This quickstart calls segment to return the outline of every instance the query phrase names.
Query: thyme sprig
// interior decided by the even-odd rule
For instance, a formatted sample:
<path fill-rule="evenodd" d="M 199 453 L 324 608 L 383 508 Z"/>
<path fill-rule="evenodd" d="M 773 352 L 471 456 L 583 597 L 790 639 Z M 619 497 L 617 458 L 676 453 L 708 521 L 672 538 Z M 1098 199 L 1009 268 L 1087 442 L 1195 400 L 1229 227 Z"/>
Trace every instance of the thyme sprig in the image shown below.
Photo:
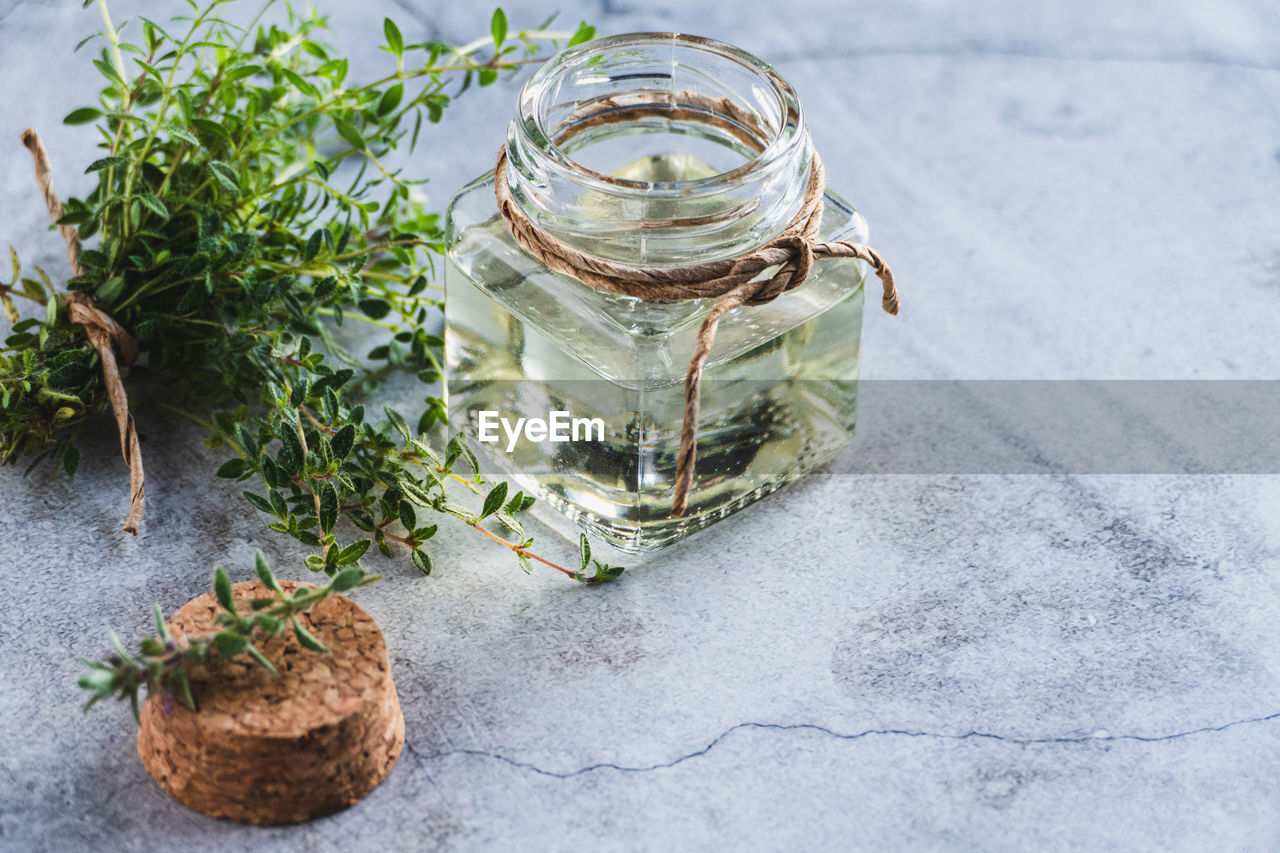
<path fill-rule="evenodd" d="M 255 636 L 279 636 L 291 629 L 302 648 L 324 655 L 330 651 L 298 621 L 297 616 L 332 596 L 378 581 L 382 576 L 366 576 L 357 563 L 339 570 L 328 584 L 320 587 L 299 586 L 291 595 L 280 585 L 261 552 L 255 553 L 255 574 L 271 595 L 249 600 L 249 612 L 240 613 L 234 600 L 230 578 L 221 565 L 215 568 L 213 579 L 215 597 L 221 610 L 215 619 L 221 630 L 211 635 L 174 640 L 158 604 L 154 609 L 156 634 L 143 638 L 136 653 L 129 653 L 114 632 L 110 634 L 115 653 L 102 660 L 80 659 L 88 670 L 79 678 L 79 686 L 90 693 L 85 710 L 104 699 L 128 700 L 136 720 L 139 716 L 139 692 L 145 687 L 149 695 L 161 695 L 166 709 L 176 700 L 194 712 L 198 708 L 190 686 L 190 667 L 246 655 L 274 675 L 276 669 L 253 643 Z"/>
<path fill-rule="evenodd" d="M 434 260 L 444 249 L 440 219 L 420 204 L 417 180 L 390 166 L 390 153 L 417 147 L 425 126 L 439 123 L 451 100 L 474 83 L 485 87 L 506 73 L 595 34 L 587 23 L 568 33 L 542 27 L 512 32 L 501 8 L 493 14 L 489 35 L 458 48 L 438 41 L 407 43 L 394 20 L 383 21 L 388 69 L 371 83 L 348 80 L 349 63 L 322 40 L 326 19 L 268 0 L 247 28 L 225 21 L 220 9 L 237 0 L 214 0 L 165 25 L 140 17 L 132 41 L 112 22 L 106 0 L 97 0 L 105 29 L 83 41 L 106 41 L 93 63 L 104 82 L 97 102 L 69 113 L 66 124 L 95 124 L 104 154 L 85 169 L 97 182 L 85 197 L 67 199 L 61 223 L 75 226 L 82 241 L 98 241 L 79 254 L 84 273 L 65 282 L 68 289 L 85 292 L 138 340 L 149 372 L 172 382 L 178 396 L 169 405 L 209 428 L 208 445 L 231 453 L 216 474 L 244 483 L 247 503 L 270 517 L 269 528 L 317 549 L 306 565 L 333 576 L 372 547 L 389 557 L 401 545 L 419 571 L 429 574 L 434 563 L 425 546 L 437 529 L 433 515 L 452 516 L 511 550 L 527 572 L 539 561 L 583 582 L 609 581 L 623 571 L 591 558 L 588 544 L 580 548 L 581 567 L 570 570 L 534 553 L 519 517 L 534 500 L 484 480 L 469 448 L 457 437 L 440 446 L 427 437 L 446 420 L 444 402 L 425 392 L 408 416 L 390 406 L 371 413 L 369 395 L 390 372 L 407 370 L 432 389 L 441 380 L 442 338 L 428 330 L 442 305 Z M 88 418 L 105 410 L 106 398 L 98 357 L 43 269 L 24 278 L 13 254 L 13 281 L 0 284 L 0 303 L 14 326 L 0 350 L 0 462 L 30 454 L 73 476 L 79 463 L 76 440 Z M 333 330 L 349 321 L 369 323 L 385 336 L 363 359 L 338 343 Z M 42 304 L 43 316 L 19 320 L 15 296 Z M 340 543 L 338 522 L 344 518 L 366 536 Z M 284 25 L 260 23 L 273 5 L 284 10 Z M 484 526 L 497 522 L 510 539 Z"/>

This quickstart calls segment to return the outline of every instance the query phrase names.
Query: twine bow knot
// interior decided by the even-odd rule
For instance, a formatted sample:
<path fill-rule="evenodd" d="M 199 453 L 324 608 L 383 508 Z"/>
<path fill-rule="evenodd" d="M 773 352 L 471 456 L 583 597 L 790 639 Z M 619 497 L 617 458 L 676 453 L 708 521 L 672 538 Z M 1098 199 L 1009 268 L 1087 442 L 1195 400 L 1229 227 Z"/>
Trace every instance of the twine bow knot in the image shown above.
<path fill-rule="evenodd" d="M 751 305 L 759 305 L 768 303 L 784 292 L 799 286 L 806 280 L 812 268 L 814 258 L 814 254 L 811 242 L 803 236 L 792 234 L 784 234 L 769 243 L 767 247 L 782 249 L 790 253 L 790 258 L 784 262 L 773 276 L 766 280 L 744 304 Z"/>

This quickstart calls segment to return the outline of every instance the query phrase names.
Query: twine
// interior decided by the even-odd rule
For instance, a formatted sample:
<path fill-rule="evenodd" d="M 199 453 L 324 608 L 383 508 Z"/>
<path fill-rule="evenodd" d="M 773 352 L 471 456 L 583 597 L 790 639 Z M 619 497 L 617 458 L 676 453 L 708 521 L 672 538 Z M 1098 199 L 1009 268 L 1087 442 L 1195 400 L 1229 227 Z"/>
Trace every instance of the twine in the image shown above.
<path fill-rule="evenodd" d="M 108 396 L 117 424 L 121 442 L 121 453 L 130 470 L 130 509 L 123 529 L 136 536 L 145 504 L 145 487 L 141 451 L 134 420 L 130 412 L 116 355 L 116 350 L 126 366 L 132 364 L 138 356 L 138 345 L 132 336 L 112 318 L 97 306 L 92 296 L 87 291 L 73 291 L 65 297 L 70 319 L 83 327 L 90 343 L 99 354 Z M 56 223 L 65 213 L 53 187 L 48 154 L 35 129 L 27 129 L 20 137 L 33 156 L 36 180 L 52 221 Z M 74 226 L 60 223 L 58 228 L 67 245 L 67 255 L 73 275 L 78 276 L 82 274 L 79 256 L 81 245 Z"/>
<path fill-rule="evenodd" d="M 780 234 L 761 246 L 738 257 L 674 268 L 640 267 L 613 262 L 580 252 L 535 225 L 512 197 L 508 179 L 508 157 L 505 145 L 498 153 L 494 186 L 498 209 L 512 236 L 527 252 L 553 270 L 599 289 L 644 300 L 717 299 L 699 330 L 685 380 L 685 402 L 671 515 L 677 518 L 685 513 L 694 475 L 702 371 L 713 344 L 720 318 L 742 305 L 762 305 L 803 284 L 815 260 L 826 258 L 853 258 L 867 262 L 883 283 L 882 309 L 891 315 L 899 314 L 899 300 L 892 272 L 878 252 L 868 246 L 844 241 L 824 242 L 819 239 L 826 175 L 820 158 L 814 152 L 803 203 L 798 213 Z M 623 98 L 607 97 L 587 102 L 562 122 L 556 145 L 590 127 L 654 116 L 675 120 L 692 120 L 722 128 L 758 152 L 764 151 L 764 134 L 756 118 L 725 98 L 714 98 L 689 92 L 668 93 L 640 93 Z M 617 179 L 593 172 L 594 178 L 617 183 Z M 771 276 L 757 278 L 771 268 L 777 268 Z"/>

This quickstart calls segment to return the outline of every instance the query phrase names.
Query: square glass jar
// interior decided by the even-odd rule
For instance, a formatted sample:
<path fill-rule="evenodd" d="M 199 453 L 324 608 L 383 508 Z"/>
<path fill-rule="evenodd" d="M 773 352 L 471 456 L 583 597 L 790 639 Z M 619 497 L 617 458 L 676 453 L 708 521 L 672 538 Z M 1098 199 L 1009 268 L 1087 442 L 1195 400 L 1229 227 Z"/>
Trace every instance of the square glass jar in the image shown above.
<path fill-rule="evenodd" d="M 684 378 L 700 326 L 714 299 L 646 300 L 599 290 L 549 268 L 515 242 L 496 205 L 492 172 L 464 186 L 449 204 L 446 229 L 446 395 L 451 425 L 527 492 L 620 550 L 637 553 L 662 547 L 722 519 L 824 462 L 848 442 L 855 427 L 864 272 L 860 261 L 841 258 L 818 261 L 802 285 L 765 304 L 742 306 L 723 316 L 703 372 L 694 479 L 685 514 L 675 517 L 671 509 L 685 400 Z M 770 66 L 736 48 L 691 36 L 647 33 L 612 37 L 576 46 L 541 68 L 524 86 L 506 145 L 507 179 L 513 199 L 532 222 L 581 252 L 611 261 L 661 270 L 741 255 L 777 237 L 801 208 L 814 157 L 795 92 Z M 866 243 L 866 223 L 851 206 L 827 190 L 819 239 Z M 660 106 L 639 118 L 597 124 L 591 117 L 626 106 L 635 97 Z"/>

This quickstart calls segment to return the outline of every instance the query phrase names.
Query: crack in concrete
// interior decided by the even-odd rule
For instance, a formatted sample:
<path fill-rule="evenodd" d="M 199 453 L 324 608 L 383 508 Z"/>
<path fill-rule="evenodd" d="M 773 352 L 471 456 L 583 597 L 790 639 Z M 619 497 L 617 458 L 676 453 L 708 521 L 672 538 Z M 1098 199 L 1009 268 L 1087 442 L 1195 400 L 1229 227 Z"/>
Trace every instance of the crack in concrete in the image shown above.
<path fill-rule="evenodd" d="M 975 740 L 988 740 L 1020 746 L 1103 743 L 1124 741 L 1148 743 L 1165 742 L 1205 734 L 1217 733 L 1242 725 L 1270 722 L 1280 719 L 1280 711 L 1269 715 L 1240 719 L 1216 726 L 1207 726 L 1164 735 L 1110 734 L 1022 738 L 975 730 L 962 733 L 951 733 L 904 729 L 869 729 L 854 733 L 842 733 L 814 723 L 783 724 L 779 723 L 745 722 L 733 725 L 712 739 L 706 746 L 665 762 L 635 766 L 604 762 L 595 763 L 570 771 L 551 770 L 492 751 L 470 748 L 461 748 L 426 754 L 421 753 L 406 743 L 410 752 L 421 762 L 459 755 L 486 758 L 541 775 L 559 779 L 566 779 L 602 770 L 611 770 L 622 773 L 642 773 L 671 768 L 690 760 L 704 756 L 736 732 L 748 729 L 779 731 L 810 731 L 841 740 L 852 741 L 874 736 L 896 736 L 956 741 Z"/>
<path fill-rule="evenodd" d="M 1128 53 L 1120 51 L 1076 52 L 1056 52 L 1051 49 L 1034 49 L 1025 47 L 973 44 L 947 45 L 906 45 L 873 46 L 849 49 L 844 48 L 809 51 L 793 51 L 766 54 L 770 63 L 809 61 L 851 60 L 871 58 L 998 58 L 1074 62 L 1095 62 L 1141 64 L 1178 64 L 1207 65 L 1263 71 L 1280 71 L 1280 63 L 1195 50 L 1157 54 Z"/>

